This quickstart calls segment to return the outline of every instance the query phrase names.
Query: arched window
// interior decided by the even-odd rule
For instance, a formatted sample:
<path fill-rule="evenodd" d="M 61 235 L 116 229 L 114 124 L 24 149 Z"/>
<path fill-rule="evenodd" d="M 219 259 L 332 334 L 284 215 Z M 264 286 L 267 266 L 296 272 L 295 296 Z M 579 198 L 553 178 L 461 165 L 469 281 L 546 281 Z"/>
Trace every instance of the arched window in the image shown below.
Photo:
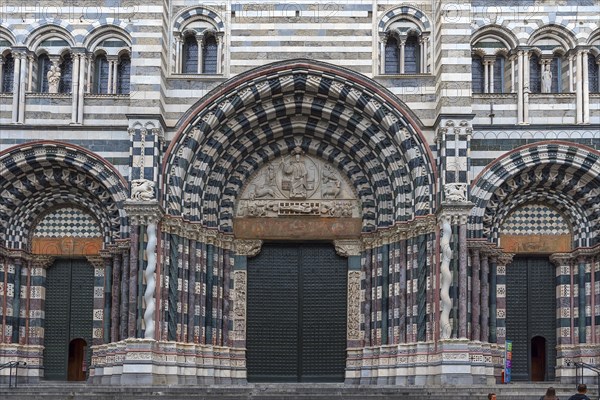
<path fill-rule="evenodd" d="M 66 54 L 62 57 L 62 61 L 60 64 L 61 73 L 60 78 L 58 90 L 59 93 L 71 93 L 72 89 L 72 76 L 73 62 L 71 54 Z"/>
<path fill-rule="evenodd" d="M 182 73 L 198 73 L 198 43 L 196 37 L 190 35 L 185 37 L 183 45 L 183 64 Z"/>
<path fill-rule="evenodd" d="M 484 67 L 482 58 L 479 56 L 472 56 L 472 89 L 473 93 L 484 93 Z"/>
<path fill-rule="evenodd" d="M 408 36 L 405 44 L 404 65 L 404 73 L 409 74 L 416 74 L 421 72 L 420 61 L 420 49 L 419 40 L 417 36 L 410 35 L 412 36 Z"/>
<path fill-rule="evenodd" d="M 203 61 L 202 66 L 203 68 L 202 73 L 209 74 L 217 74 L 217 60 L 218 58 L 217 53 L 218 47 L 216 38 L 214 35 L 210 35 L 205 38 L 203 51 L 202 53 Z"/>
<path fill-rule="evenodd" d="M 599 72 L 600 66 L 596 61 L 596 58 L 592 54 L 588 54 L 588 72 L 589 88 L 589 92 L 596 93 L 600 92 Z"/>
<path fill-rule="evenodd" d="M 116 94 L 130 94 L 130 75 L 131 61 L 129 55 L 122 55 L 120 58 L 117 73 L 117 83 Z"/>
<path fill-rule="evenodd" d="M 399 56 L 399 47 L 398 42 L 396 38 L 392 36 L 388 36 L 385 46 L 385 74 L 399 74 Z"/>
<path fill-rule="evenodd" d="M 43 54 L 38 56 L 37 65 L 37 88 L 38 92 L 47 93 L 49 89 L 48 83 L 48 79 L 47 75 L 52 65 L 52 64 L 47 54 Z"/>
<path fill-rule="evenodd" d="M 0 84 L 0 92 L 7 93 L 13 93 L 14 75 L 14 59 L 10 53 L 3 57 L 2 61 L 2 65 L 0 65 L 0 75 L 2 78 Z"/>
<path fill-rule="evenodd" d="M 109 64 L 107 59 L 105 55 L 99 55 L 95 58 L 94 67 L 94 78 L 93 93 L 100 94 L 104 94 L 108 93 L 108 86 Z"/>
<path fill-rule="evenodd" d="M 504 84 L 505 78 L 504 80 L 505 66 L 505 58 L 501 56 L 497 56 L 494 62 L 493 67 L 493 93 L 504 93 Z"/>
<path fill-rule="evenodd" d="M 541 93 L 541 72 L 539 58 L 536 54 L 531 54 L 529 61 L 529 89 L 531 93 Z"/>

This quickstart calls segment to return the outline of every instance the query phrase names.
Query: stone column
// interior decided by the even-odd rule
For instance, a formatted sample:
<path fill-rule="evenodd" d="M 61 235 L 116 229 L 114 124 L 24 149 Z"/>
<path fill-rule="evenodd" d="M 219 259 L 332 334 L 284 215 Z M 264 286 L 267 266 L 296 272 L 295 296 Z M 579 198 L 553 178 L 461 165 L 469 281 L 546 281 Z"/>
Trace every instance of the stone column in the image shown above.
<path fill-rule="evenodd" d="M 576 116 L 576 123 L 579 124 L 583 123 L 583 81 L 583 65 L 582 51 L 578 50 L 576 54 Z"/>
<path fill-rule="evenodd" d="M 198 74 L 202 74 L 203 70 L 203 49 L 204 45 L 203 36 L 202 34 L 198 34 L 195 36 L 197 43 L 197 56 L 198 60 L 197 65 L 197 72 Z"/>
<path fill-rule="evenodd" d="M 72 83 L 72 117 L 71 124 L 75 124 L 78 123 L 78 114 L 79 92 L 79 73 L 81 66 L 81 54 L 77 53 L 72 53 L 73 60 Z"/>
<path fill-rule="evenodd" d="M 490 309 L 490 302 L 489 297 L 490 293 L 489 274 L 489 261 L 487 253 L 482 253 L 480 257 L 481 259 L 481 301 L 480 303 L 482 307 L 481 312 L 481 341 L 487 341 L 491 342 L 490 335 L 490 327 L 489 323 Z"/>
<path fill-rule="evenodd" d="M 12 110 L 12 122 L 17 123 L 21 122 L 19 119 L 20 92 L 21 68 L 21 64 L 23 57 L 23 53 L 13 52 L 14 65 L 13 74 L 13 87 Z"/>
<path fill-rule="evenodd" d="M 125 204 L 125 209 L 131 221 L 131 227 L 139 227 L 139 237 L 131 236 L 131 240 L 137 239 L 140 246 L 144 248 L 144 255 L 143 259 L 131 257 L 131 267 L 129 294 L 129 337 L 140 337 L 141 333 L 138 328 L 137 316 L 141 313 L 144 319 L 141 327 L 144 331 L 143 338 L 148 339 L 154 339 L 156 320 L 156 247 L 159 236 L 157 232 L 158 224 L 164 214 L 161 207 L 154 198 L 154 189 L 147 189 L 147 200 L 139 200 L 139 197 L 134 197 L 133 189 L 131 198 Z M 137 293 L 137 274 L 143 274 L 143 280 L 146 285 L 145 293 Z M 143 296 L 142 309 L 137 309 L 140 302 L 139 296 Z M 132 288 L 136 285 L 135 290 Z"/>
<path fill-rule="evenodd" d="M 523 59 L 524 63 L 523 74 L 524 89 L 523 94 L 523 124 L 529 124 L 529 105 L 530 83 L 530 69 L 529 60 L 531 55 L 530 51 L 525 51 Z"/>
<path fill-rule="evenodd" d="M 94 64 L 94 60 L 91 54 L 88 58 L 87 69 L 87 79 L 86 92 L 87 94 L 91 94 L 92 90 L 93 80 L 94 80 L 92 74 L 92 65 Z"/>
<path fill-rule="evenodd" d="M 484 93 L 489 93 L 489 83 L 490 79 L 489 68 L 490 62 L 489 60 L 485 60 L 483 61 L 484 77 Z"/>
<path fill-rule="evenodd" d="M 472 276 L 471 280 L 472 284 L 471 307 L 471 339 L 477 341 L 482 340 L 481 336 L 480 315 L 482 307 L 487 308 L 487 305 L 480 302 L 481 297 L 480 270 L 481 265 L 480 260 L 480 252 L 477 248 L 471 250 L 472 272 Z"/>
<path fill-rule="evenodd" d="M 422 73 L 427 73 L 428 71 L 428 59 L 429 61 L 428 52 L 428 47 L 429 37 L 425 36 L 421 39 L 423 40 L 422 45 L 423 62 L 421 70 Z"/>
<path fill-rule="evenodd" d="M 574 65 L 573 67 L 574 61 L 574 57 L 571 53 L 568 57 L 569 65 L 569 92 L 572 93 L 574 92 Z"/>
<path fill-rule="evenodd" d="M 524 89 L 524 83 L 523 79 L 524 75 L 524 54 L 523 50 L 518 50 L 518 81 L 517 104 L 517 118 L 519 125 L 524 123 L 523 111 L 524 107 L 523 99 Z"/>
<path fill-rule="evenodd" d="M 223 48 L 224 36 L 223 32 L 218 32 L 217 34 L 216 32 L 217 52 L 217 68 L 216 72 L 217 74 L 221 74 L 222 73 L 223 53 Z"/>
<path fill-rule="evenodd" d="M 182 49 L 182 39 L 180 35 L 176 33 L 175 38 L 175 56 L 174 73 L 181 73 L 182 69 L 181 53 Z"/>
<path fill-rule="evenodd" d="M 515 93 L 515 80 L 516 76 L 515 71 L 515 60 L 516 56 L 512 55 L 510 58 L 511 68 L 511 90 L 510 88 L 511 93 Z"/>
<path fill-rule="evenodd" d="M 506 339 L 506 269 L 512 260 L 513 254 L 510 254 L 498 252 L 498 256 L 496 258 L 496 308 L 496 326 L 497 344 L 504 344 Z"/>
<path fill-rule="evenodd" d="M 107 56 L 108 66 L 109 64 L 108 73 L 108 79 L 107 86 L 108 84 L 107 94 L 113 94 L 116 92 L 114 82 L 114 78 L 113 78 L 116 73 L 116 61 L 117 61 L 115 56 Z"/>
<path fill-rule="evenodd" d="M 589 50 L 586 49 L 582 51 L 582 94 L 583 110 L 582 123 L 589 123 L 590 115 L 589 92 L 589 73 L 588 69 L 589 67 L 588 58 Z"/>
<path fill-rule="evenodd" d="M 3 56 L 1 54 L 0 57 L 0 93 L 4 92 L 4 67 L 5 61 Z"/>
<path fill-rule="evenodd" d="M 488 92 L 490 93 L 494 93 L 494 66 L 495 60 L 491 60 L 489 64 L 489 88 Z"/>
<path fill-rule="evenodd" d="M 384 74 L 386 73 L 385 68 L 385 50 L 387 39 L 388 38 L 386 34 L 380 32 L 379 35 L 379 42 L 378 40 L 379 46 L 379 74 L 383 75 Z"/>
<path fill-rule="evenodd" d="M 35 59 L 32 55 L 28 55 L 28 68 L 29 66 L 28 73 L 28 83 L 27 92 L 32 92 L 33 90 L 33 68 L 35 60 Z"/>
<path fill-rule="evenodd" d="M 45 309 L 45 295 L 44 290 L 46 283 L 46 270 L 54 263 L 54 257 L 48 256 L 34 255 L 31 260 L 30 264 L 32 281 L 30 291 L 29 302 L 28 323 L 29 327 L 28 331 L 29 335 L 27 344 L 34 345 L 43 345 L 44 336 L 43 332 L 44 322 L 43 313 Z"/>
<path fill-rule="evenodd" d="M 79 55 L 80 60 L 79 81 L 77 96 L 78 97 L 77 118 L 77 122 L 81 124 L 83 123 L 84 104 L 85 90 L 86 83 L 85 80 L 86 62 L 88 62 L 88 58 L 85 53 Z M 88 79 L 92 79 L 89 76 L 88 74 Z M 75 92 L 73 92 L 73 96 L 75 96 Z"/>
<path fill-rule="evenodd" d="M 578 289 L 577 294 L 578 322 L 578 344 L 586 344 L 586 294 L 585 285 L 586 281 L 585 277 L 586 273 L 586 261 L 585 257 L 581 256 L 577 258 L 577 279 L 578 277 L 577 285 Z"/>
<path fill-rule="evenodd" d="M 404 75 L 405 71 L 405 46 L 406 40 L 404 40 L 400 39 L 398 45 L 399 43 L 399 73 Z"/>

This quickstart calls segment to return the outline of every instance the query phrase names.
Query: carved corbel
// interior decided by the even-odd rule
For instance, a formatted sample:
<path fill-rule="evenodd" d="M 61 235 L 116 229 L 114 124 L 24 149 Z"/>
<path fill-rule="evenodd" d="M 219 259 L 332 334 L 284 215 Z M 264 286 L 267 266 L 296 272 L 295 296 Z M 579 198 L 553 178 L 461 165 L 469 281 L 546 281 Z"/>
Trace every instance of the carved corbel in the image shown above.
<path fill-rule="evenodd" d="M 248 257 L 253 257 L 258 255 L 262 247 L 263 241 L 261 240 L 237 240 L 233 241 L 236 254 L 240 255 L 244 255 Z"/>
<path fill-rule="evenodd" d="M 335 250 L 337 254 L 343 257 L 360 256 L 362 249 L 362 244 L 360 240 L 335 240 L 334 242 Z"/>

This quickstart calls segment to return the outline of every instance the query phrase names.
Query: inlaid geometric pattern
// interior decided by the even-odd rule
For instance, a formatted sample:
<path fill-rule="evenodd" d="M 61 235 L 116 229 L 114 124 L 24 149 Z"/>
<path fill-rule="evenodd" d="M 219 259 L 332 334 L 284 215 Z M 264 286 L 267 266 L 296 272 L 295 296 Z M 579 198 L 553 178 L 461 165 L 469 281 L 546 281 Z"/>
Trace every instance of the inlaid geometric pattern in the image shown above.
<path fill-rule="evenodd" d="M 563 142 L 540 142 L 533 145 L 526 146 L 518 149 L 490 165 L 472 185 L 471 199 L 476 205 L 471 212 L 469 227 L 471 237 L 487 237 L 495 243 L 498 238 L 498 231 L 500 224 L 512 210 L 523 204 L 532 202 L 543 203 L 553 208 L 566 218 L 566 223 L 571 226 L 573 232 L 574 246 L 592 246 L 599 242 L 597 226 L 600 222 L 600 154 L 593 150 L 575 144 Z"/>
<path fill-rule="evenodd" d="M 103 235 L 99 228 L 98 223 L 91 215 L 77 208 L 69 207 L 65 207 L 48 213 L 37 225 L 33 234 L 34 237 L 50 237 L 55 238 L 68 236 L 75 237 L 98 237 Z"/>
<path fill-rule="evenodd" d="M 503 222 L 500 228 L 500 233 L 510 235 L 553 235 L 570 234 L 569 226 L 566 224 L 562 215 L 554 210 L 542 204 L 528 204 L 517 209 L 510 214 Z"/>
<path fill-rule="evenodd" d="M 0 154 L 0 174 L 4 179 L 0 183 L 0 239 L 9 248 L 22 249 L 27 248 L 30 230 L 43 213 L 54 206 L 71 204 L 90 211 L 100 222 L 102 235 L 106 244 L 115 239 L 128 237 L 128 222 L 122 206 L 123 202 L 127 197 L 126 185 L 120 174 L 101 158 L 79 147 L 64 143 L 52 142 L 34 142 L 14 147 Z"/>
<path fill-rule="evenodd" d="M 363 206 L 363 230 L 368 231 L 431 213 L 432 201 L 433 166 L 424 140 L 413 124 L 400 101 L 384 89 L 364 80 L 360 75 L 342 68 L 312 62 L 290 61 L 262 67 L 233 79 L 229 86 L 210 93 L 184 118 L 182 132 L 176 139 L 167 158 L 166 180 L 166 208 L 169 213 L 231 232 L 234 203 L 245 181 L 266 162 L 289 153 L 298 145 L 308 154 L 331 162 L 350 179 L 357 190 Z"/>

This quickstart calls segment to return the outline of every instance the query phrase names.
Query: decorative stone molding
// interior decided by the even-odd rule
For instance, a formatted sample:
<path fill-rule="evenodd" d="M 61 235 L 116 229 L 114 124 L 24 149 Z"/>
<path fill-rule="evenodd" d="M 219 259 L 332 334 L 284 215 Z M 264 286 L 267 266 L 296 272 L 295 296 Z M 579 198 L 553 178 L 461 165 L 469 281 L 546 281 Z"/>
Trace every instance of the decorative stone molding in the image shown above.
<path fill-rule="evenodd" d="M 334 218 L 359 218 L 361 214 L 361 208 L 351 184 L 330 164 L 320 159 L 306 155 L 300 147 L 296 147 L 290 155 L 278 158 L 270 162 L 262 168 L 253 176 L 245 187 L 236 205 L 236 217 L 293 217 L 316 216 Z"/>
<path fill-rule="evenodd" d="M 230 234 L 226 234 L 204 227 L 200 224 L 187 221 L 180 217 L 175 217 L 168 215 L 166 215 L 161 222 L 161 231 L 164 232 L 179 235 L 186 238 L 196 240 L 201 242 L 218 246 L 225 249 L 234 249 L 234 236 Z"/>
<path fill-rule="evenodd" d="M 233 339 L 239 341 L 244 341 L 246 338 L 246 319 L 247 287 L 247 272 L 242 270 L 234 271 L 233 308 Z"/>
<path fill-rule="evenodd" d="M 337 254 L 343 257 L 356 256 L 360 256 L 362 249 L 361 240 L 335 240 L 334 243 L 335 249 Z"/>
<path fill-rule="evenodd" d="M 139 201 L 127 200 L 124 205 L 124 208 L 131 221 L 131 225 L 146 225 L 152 221 L 156 222 L 160 222 L 164 216 L 164 212 L 157 201 L 148 202 L 146 201 L 141 202 Z"/>
<path fill-rule="evenodd" d="M 256 256 L 260 252 L 263 242 L 262 240 L 235 240 L 234 243 L 235 252 L 239 255 L 244 255 L 248 257 L 252 257 Z"/>
<path fill-rule="evenodd" d="M 361 312 L 360 308 L 361 302 L 361 284 L 360 286 L 361 278 L 361 271 L 348 271 L 348 289 L 347 302 L 348 306 L 347 311 L 347 340 L 361 340 L 360 331 L 360 320 Z M 336 250 L 337 252 L 337 245 Z"/>

